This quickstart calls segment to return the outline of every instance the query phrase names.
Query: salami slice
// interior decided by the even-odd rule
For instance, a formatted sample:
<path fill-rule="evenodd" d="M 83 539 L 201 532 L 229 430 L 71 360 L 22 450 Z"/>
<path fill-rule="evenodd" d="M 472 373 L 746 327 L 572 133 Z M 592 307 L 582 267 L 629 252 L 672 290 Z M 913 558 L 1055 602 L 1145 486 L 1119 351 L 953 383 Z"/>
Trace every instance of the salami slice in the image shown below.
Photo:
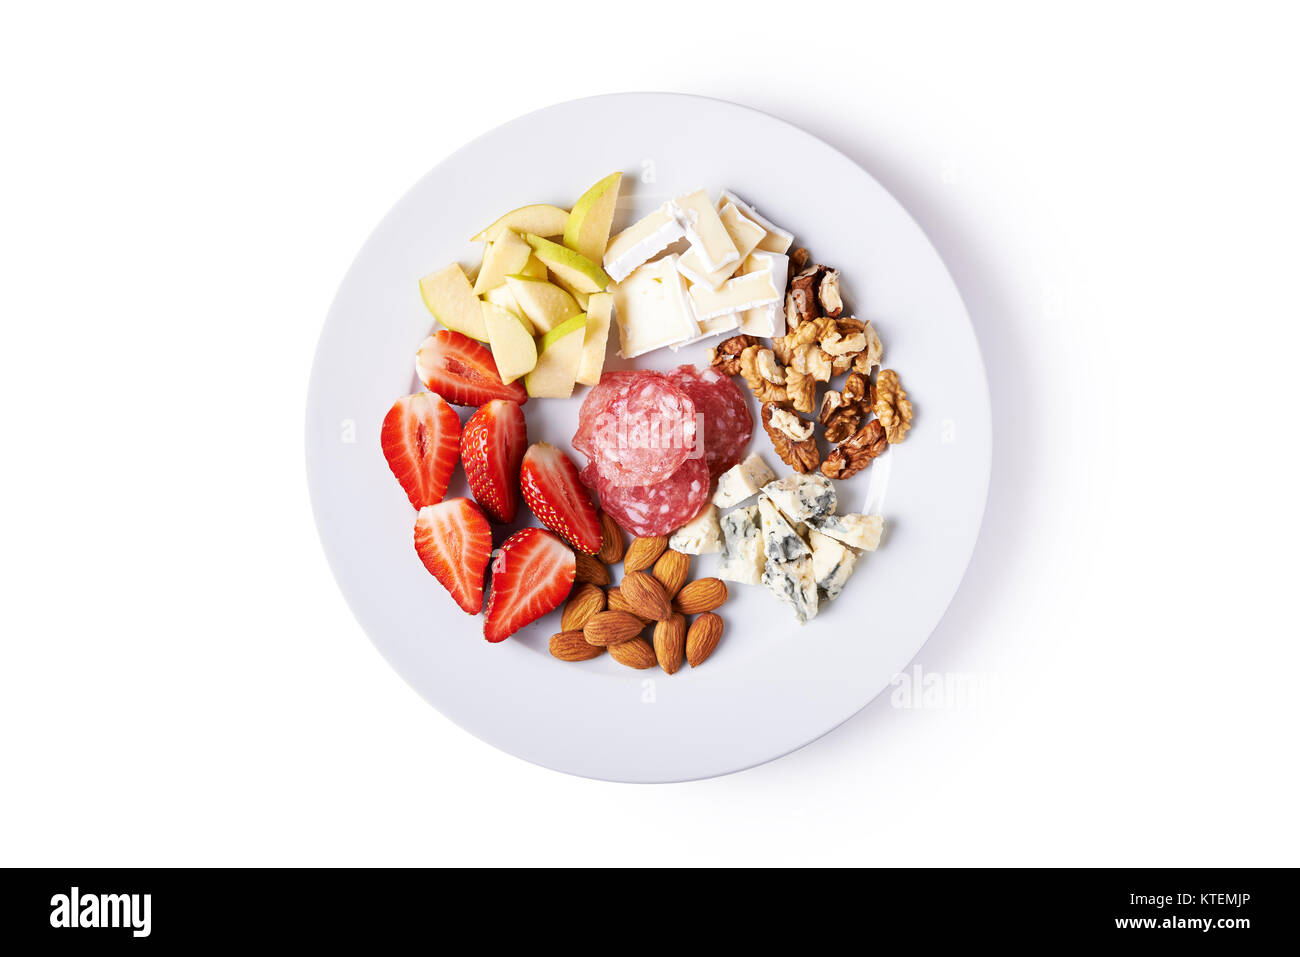
<path fill-rule="evenodd" d="M 586 399 L 580 412 L 580 426 L 573 440 L 574 448 L 584 453 L 595 465 L 603 481 L 615 486 L 628 487 L 653 484 L 672 474 L 693 450 L 695 438 L 695 406 L 688 393 L 661 372 L 609 373 Z"/>
<path fill-rule="evenodd" d="M 679 528 L 699 513 L 709 496 L 710 476 L 703 456 L 697 455 L 685 459 L 672 474 L 653 484 L 640 486 L 617 486 L 601 481 L 599 491 L 602 507 L 625 530 L 639 537 L 666 535 Z"/>
<path fill-rule="evenodd" d="M 711 367 L 701 370 L 691 365 L 682 365 L 669 374 L 669 378 L 683 389 L 693 401 L 700 425 L 697 439 L 703 446 L 710 475 L 715 478 L 741 461 L 752 434 L 753 420 L 744 394 L 732 379 Z"/>

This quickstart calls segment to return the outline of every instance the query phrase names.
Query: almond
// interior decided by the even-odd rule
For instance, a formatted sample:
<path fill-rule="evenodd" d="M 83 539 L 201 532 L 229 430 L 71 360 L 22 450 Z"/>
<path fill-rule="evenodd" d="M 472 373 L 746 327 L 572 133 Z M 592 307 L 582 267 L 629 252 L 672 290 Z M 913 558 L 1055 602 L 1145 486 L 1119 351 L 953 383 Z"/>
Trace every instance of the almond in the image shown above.
<path fill-rule="evenodd" d="M 667 538 L 663 536 L 637 537 L 628 548 L 624 557 L 624 572 L 640 571 L 652 567 L 667 546 Z"/>
<path fill-rule="evenodd" d="M 642 571 L 635 571 L 625 575 L 619 587 L 622 599 L 636 616 L 656 621 L 667 619 L 672 613 L 672 607 L 661 583 L 649 573 Z"/>
<path fill-rule="evenodd" d="M 698 666 L 708 658 L 717 646 L 723 631 L 723 620 L 715 614 L 706 612 L 695 619 L 686 635 L 685 650 L 687 659 L 692 668 Z"/>
<path fill-rule="evenodd" d="M 671 675 L 679 669 L 683 659 L 686 631 L 685 618 L 679 614 L 673 614 L 667 619 L 656 623 L 653 634 L 653 646 L 659 666 L 667 673 Z"/>
<path fill-rule="evenodd" d="M 576 568 L 575 581 L 595 584 L 603 587 L 611 582 L 609 569 L 594 556 L 580 551 L 575 551 L 576 561 Z"/>
<path fill-rule="evenodd" d="M 599 514 L 601 524 L 602 544 L 596 556 L 599 560 L 607 565 L 617 564 L 624 557 L 624 543 L 623 532 L 611 516 L 601 510 Z"/>
<path fill-rule="evenodd" d="M 622 598 L 621 589 L 617 586 L 612 586 L 607 591 L 607 607 L 612 610 L 624 611 L 635 614 L 630 605 Z M 650 624 L 650 619 L 642 619 L 643 623 Z"/>
<path fill-rule="evenodd" d="M 608 647 L 609 655 L 620 663 L 629 667 L 640 670 L 652 668 L 656 665 L 656 658 L 655 653 L 648 642 L 642 638 L 635 639 Z"/>
<path fill-rule="evenodd" d="M 599 656 L 605 650 L 586 641 L 582 631 L 572 630 L 565 630 L 550 637 L 549 648 L 551 654 L 558 659 L 566 661 L 577 661 L 586 660 Z"/>
<path fill-rule="evenodd" d="M 688 583 L 677 593 L 673 605 L 675 610 L 683 614 L 690 615 L 711 611 L 724 604 L 728 596 L 727 586 L 719 579 L 710 577 L 696 580 Z"/>
<path fill-rule="evenodd" d="M 628 641 L 636 637 L 644 628 L 645 624 L 633 614 L 621 611 L 603 611 L 595 614 L 587 621 L 583 629 L 584 638 L 589 643 L 596 646 L 608 646 Z"/>
<path fill-rule="evenodd" d="M 562 629 L 566 632 L 581 631 L 590 617 L 606 608 L 606 598 L 602 589 L 593 583 L 577 584 L 564 607 L 561 620 Z"/>
<path fill-rule="evenodd" d="M 662 554 L 653 567 L 653 574 L 663 587 L 667 598 L 671 601 L 682 587 L 689 577 L 690 569 L 690 558 L 685 554 L 669 549 Z"/>

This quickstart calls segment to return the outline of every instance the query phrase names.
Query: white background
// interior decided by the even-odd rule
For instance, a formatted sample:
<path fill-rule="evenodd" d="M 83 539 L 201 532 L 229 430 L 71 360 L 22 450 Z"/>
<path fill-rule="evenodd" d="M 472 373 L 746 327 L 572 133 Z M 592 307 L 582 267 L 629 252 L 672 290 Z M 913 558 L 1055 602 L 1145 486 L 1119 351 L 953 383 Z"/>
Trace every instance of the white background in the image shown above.
<path fill-rule="evenodd" d="M 4 396 L 3 661 L 0 670 L 0 864 L 1297 864 L 1295 436 L 1300 190 L 1294 27 L 1269 6 L 1113 5 L 844 5 L 623 3 L 544 4 L 29 4 L 0 13 L 0 386 Z M 307 501 L 302 456 L 304 400 L 314 342 L 336 286 L 368 231 L 413 181 L 465 141 L 521 113 L 577 96 L 642 88 L 702 93 L 761 108 L 809 129 L 856 158 L 911 209 L 949 264 L 972 312 L 990 373 L 997 440 L 986 526 L 964 586 L 917 662 L 982 687 L 979 706 L 900 710 L 884 695 L 837 731 L 786 759 L 723 779 L 672 786 L 625 786 L 570 778 L 503 755 L 449 724 L 390 671 L 353 621 L 325 566 Z M 574 163 L 600 130 L 573 130 Z"/>

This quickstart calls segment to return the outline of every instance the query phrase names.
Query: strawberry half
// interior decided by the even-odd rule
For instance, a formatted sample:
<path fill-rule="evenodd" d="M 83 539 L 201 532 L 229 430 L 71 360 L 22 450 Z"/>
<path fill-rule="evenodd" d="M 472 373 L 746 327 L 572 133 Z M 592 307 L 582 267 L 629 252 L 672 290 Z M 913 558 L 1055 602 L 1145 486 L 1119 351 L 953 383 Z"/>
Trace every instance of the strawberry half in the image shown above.
<path fill-rule="evenodd" d="M 601 525 L 595 506 L 580 479 L 577 467 L 562 451 L 547 443 L 536 443 L 528 448 L 524 456 L 520 474 L 520 481 L 524 499 L 542 524 L 556 532 L 578 549 L 589 554 L 598 552 L 602 542 Z"/>
<path fill-rule="evenodd" d="M 414 548 L 427 569 L 447 590 L 459 606 L 469 614 L 478 614 L 483 604 L 484 577 L 492 548 L 491 530 L 487 519 L 470 499 L 458 497 L 420 509 L 414 528 Z"/>
<path fill-rule="evenodd" d="M 493 563 L 491 590 L 487 604 L 484 634 L 487 641 L 497 643 L 558 607 L 570 594 L 576 573 L 576 560 L 573 551 L 555 535 L 542 529 L 529 527 L 516 532 L 504 542 Z"/>
<path fill-rule="evenodd" d="M 520 499 L 519 482 L 520 466 L 527 443 L 525 418 L 520 406 L 512 401 L 499 399 L 490 401 L 477 410 L 466 423 L 460 437 L 460 454 L 473 496 L 491 519 L 502 524 L 515 521 Z"/>
<path fill-rule="evenodd" d="M 415 509 L 442 502 L 458 458 L 461 427 L 458 415 L 444 399 L 432 393 L 418 393 L 398 400 L 386 415 L 381 430 L 381 447 L 390 467 Z"/>
<path fill-rule="evenodd" d="M 526 403 L 528 396 L 522 381 L 503 384 L 491 353 L 487 347 L 460 333 L 449 330 L 440 330 L 423 341 L 417 352 L 416 371 L 421 381 L 429 390 L 458 405 L 479 406 L 494 399 L 509 399 L 521 405 Z"/>

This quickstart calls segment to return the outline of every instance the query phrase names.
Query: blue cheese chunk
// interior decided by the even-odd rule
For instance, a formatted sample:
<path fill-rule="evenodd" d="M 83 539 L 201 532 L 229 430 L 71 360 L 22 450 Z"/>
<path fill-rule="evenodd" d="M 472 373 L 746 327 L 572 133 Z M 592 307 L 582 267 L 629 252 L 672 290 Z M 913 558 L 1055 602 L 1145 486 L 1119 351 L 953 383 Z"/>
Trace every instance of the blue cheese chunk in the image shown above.
<path fill-rule="evenodd" d="M 855 567 L 858 559 L 857 553 L 839 542 L 815 530 L 810 530 L 809 543 L 812 550 L 813 570 L 817 586 L 826 596 L 827 600 L 833 600 L 839 595 Z"/>
<path fill-rule="evenodd" d="M 836 495 L 832 481 L 821 474 L 797 474 L 766 484 L 761 491 L 793 523 L 805 522 L 811 519 L 833 514 L 837 506 Z"/>
<path fill-rule="evenodd" d="M 770 499 L 765 496 L 759 499 L 758 506 L 765 552 L 769 562 L 784 562 L 811 556 L 811 551 L 793 526 L 777 509 Z"/>
<path fill-rule="evenodd" d="M 829 515 L 809 519 L 808 523 L 811 528 L 841 543 L 860 550 L 873 551 L 878 547 L 883 531 L 883 517 L 879 515 L 848 514 L 843 516 Z"/>
<path fill-rule="evenodd" d="M 791 561 L 776 561 L 769 557 L 763 571 L 762 582 L 783 602 L 790 606 L 801 624 L 816 616 L 819 608 L 817 586 L 812 556 L 807 556 Z"/>
<path fill-rule="evenodd" d="M 712 502 L 720 508 L 726 508 L 738 504 L 755 495 L 762 487 L 775 479 L 775 474 L 755 452 L 719 477 L 717 490 Z"/>
<path fill-rule="evenodd" d="M 709 503 L 696 517 L 672 534 L 668 543 L 668 547 L 681 553 L 695 555 L 719 552 L 723 546 L 717 507 Z"/>
<path fill-rule="evenodd" d="M 761 584 L 766 559 L 759 523 L 758 506 L 749 506 L 734 510 L 722 516 L 719 521 L 723 537 L 722 556 L 716 574 L 718 578 L 746 584 Z"/>

